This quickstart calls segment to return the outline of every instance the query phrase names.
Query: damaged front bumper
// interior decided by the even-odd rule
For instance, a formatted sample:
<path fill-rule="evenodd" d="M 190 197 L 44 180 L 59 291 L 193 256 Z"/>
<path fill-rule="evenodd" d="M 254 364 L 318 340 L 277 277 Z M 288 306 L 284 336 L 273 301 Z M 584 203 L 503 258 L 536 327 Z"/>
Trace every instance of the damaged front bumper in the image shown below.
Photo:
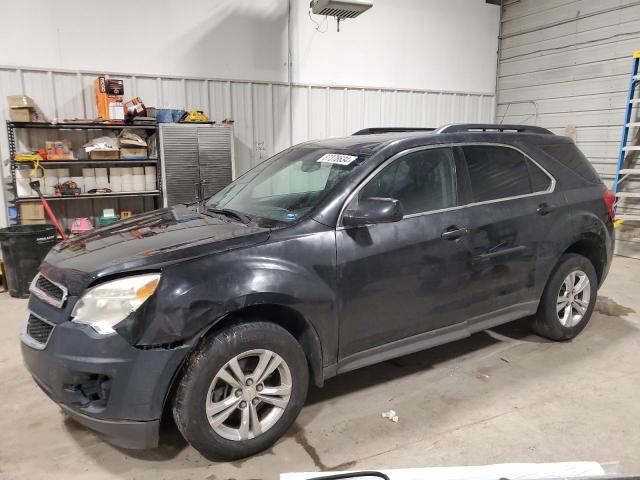
<path fill-rule="evenodd" d="M 158 443 L 160 421 L 165 403 L 172 381 L 190 350 L 187 344 L 171 348 L 155 347 L 138 348 L 131 345 L 117 334 L 102 336 L 96 333 L 89 327 L 54 318 L 47 319 L 45 315 L 49 308 L 32 297 L 28 308 L 52 326 L 47 342 L 38 346 L 24 332 L 22 336 L 22 354 L 26 366 L 36 382 L 52 400 L 59 404 L 68 415 L 99 434 L 109 442 L 124 448 L 140 449 L 156 447 Z"/>

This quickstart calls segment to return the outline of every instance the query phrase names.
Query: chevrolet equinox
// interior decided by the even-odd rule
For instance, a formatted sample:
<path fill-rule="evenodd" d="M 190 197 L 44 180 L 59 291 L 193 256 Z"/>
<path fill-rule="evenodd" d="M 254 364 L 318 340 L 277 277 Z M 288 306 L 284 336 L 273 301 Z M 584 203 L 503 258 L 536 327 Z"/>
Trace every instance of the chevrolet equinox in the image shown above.
<path fill-rule="evenodd" d="M 347 137 L 307 142 L 287 149 L 263 162 L 208 199 L 146 213 L 69 239 L 52 248 L 34 279 L 21 339 L 25 363 L 36 383 L 70 416 L 110 441 L 124 448 L 148 448 L 157 446 L 162 415 L 169 412 L 185 439 L 208 459 L 238 459 L 268 448 L 292 426 L 305 401 L 309 380 L 319 386 L 337 374 L 452 341 L 527 316 L 534 331 L 551 340 L 570 340 L 585 328 L 593 311 L 598 289 L 606 277 L 612 257 L 614 198 L 573 142 L 538 126 L 461 124 L 436 129 L 368 129 Z"/>

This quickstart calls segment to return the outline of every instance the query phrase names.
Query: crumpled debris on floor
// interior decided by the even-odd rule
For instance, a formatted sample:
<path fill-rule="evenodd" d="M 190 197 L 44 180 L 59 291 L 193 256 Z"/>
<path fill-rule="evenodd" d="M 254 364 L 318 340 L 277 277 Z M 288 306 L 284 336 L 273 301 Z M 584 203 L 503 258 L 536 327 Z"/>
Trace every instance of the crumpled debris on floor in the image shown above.
<path fill-rule="evenodd" d="M 390 410 L 386 412 L 382 412 L 381 417 L 386 418 L 395 423 L 398 423 L 399 419 L 399 418 L 395 411 L 391 409 L 392 410 Z"/>

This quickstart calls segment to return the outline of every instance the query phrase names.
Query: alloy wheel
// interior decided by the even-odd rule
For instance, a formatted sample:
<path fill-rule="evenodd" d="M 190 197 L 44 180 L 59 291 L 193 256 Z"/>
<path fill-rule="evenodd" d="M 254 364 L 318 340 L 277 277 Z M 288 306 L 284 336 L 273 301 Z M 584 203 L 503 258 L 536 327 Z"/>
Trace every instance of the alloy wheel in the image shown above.
<path fill-rule="evenodd" d="M 573 327 L 579 323 L 583 318 L 588 308 L 591 295 L 591 286 L 588 276 L 582 270 L 576 270 L 569 273 L 563 282 L 559 290 L 557 300 L 557 312 L 558 318 L 561 324 L 566 327 Z"/>
<path fill-rule="evenodd" d="M 272 428 L 282 416 L 290 400 L 292 384 L 292 378 L 290 370 L 283 358 L 270 350 L 256 349 L 239 354 L 227 362 L 216 374 L 208 390 L 205 407 L 208 420 L 214 431 L 225 439 L 239 441 L 252 439 Z"/>

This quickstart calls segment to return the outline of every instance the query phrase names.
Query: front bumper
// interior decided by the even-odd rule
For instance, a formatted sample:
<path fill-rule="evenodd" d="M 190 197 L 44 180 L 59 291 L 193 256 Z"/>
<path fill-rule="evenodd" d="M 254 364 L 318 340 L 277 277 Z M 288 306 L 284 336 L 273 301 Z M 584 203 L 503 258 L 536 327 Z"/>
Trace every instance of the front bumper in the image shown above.
<path fill-rule="evenodd" d="M 50 398 L 61 406 L 63 410 L 80 423 L 95 431 L 111 443 L 126 448 L 151 448 L 157 446 L 158 442 L 160 421 L 165 401 L 175 375 L 190 350 L 190 345 L 185 344 L 174 348 L 150 348 L 142 349 L 132 346 L 117 334 L 100 336 L 87 326 L 53 319 L 54 327 L 44 349 L 35 349 L 23 340 L 21 345 L 24 363 L 36 382 Z M 45 319 L 48 307 L 32 297 L 29 304 L 30 310 Z"/>

